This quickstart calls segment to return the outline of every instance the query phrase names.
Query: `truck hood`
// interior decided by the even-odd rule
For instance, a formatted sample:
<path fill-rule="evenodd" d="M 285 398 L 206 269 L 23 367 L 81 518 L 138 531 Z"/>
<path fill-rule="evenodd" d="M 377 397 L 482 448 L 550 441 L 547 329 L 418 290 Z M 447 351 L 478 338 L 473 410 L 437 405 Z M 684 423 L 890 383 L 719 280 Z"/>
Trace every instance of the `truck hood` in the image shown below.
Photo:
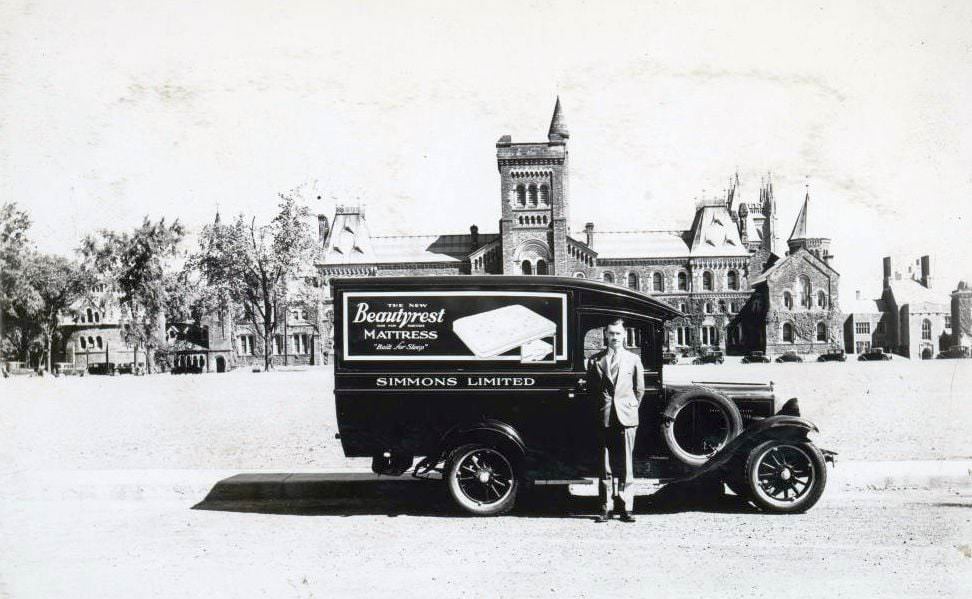
<path fill-rule="evenodd" d="M 707 389 L 718 393 L 733 401 L 742 400 L 773 400 L 775 405 L 775 396 L 773 383 L 736 382 L 692 381 L 691 383 L 683 384 L 666 385 L 666 390 L 671 394 L 693 389 Z"/>

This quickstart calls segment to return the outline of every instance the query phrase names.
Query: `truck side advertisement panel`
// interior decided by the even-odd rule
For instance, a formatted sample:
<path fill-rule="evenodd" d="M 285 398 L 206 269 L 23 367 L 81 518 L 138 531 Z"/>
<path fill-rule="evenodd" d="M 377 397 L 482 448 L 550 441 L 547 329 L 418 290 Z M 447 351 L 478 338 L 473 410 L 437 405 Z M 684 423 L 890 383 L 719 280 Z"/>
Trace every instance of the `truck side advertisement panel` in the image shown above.
<path fill-rule="evenodd" d="M 567 359 L 567 297 L 565 293 L 541 292 L 505 292 L 470 291 L 404 292 L 348 292 L 343 295 L 343 344 L 346 361 L 517 361 L 527 363 L 553 363 Z"/>

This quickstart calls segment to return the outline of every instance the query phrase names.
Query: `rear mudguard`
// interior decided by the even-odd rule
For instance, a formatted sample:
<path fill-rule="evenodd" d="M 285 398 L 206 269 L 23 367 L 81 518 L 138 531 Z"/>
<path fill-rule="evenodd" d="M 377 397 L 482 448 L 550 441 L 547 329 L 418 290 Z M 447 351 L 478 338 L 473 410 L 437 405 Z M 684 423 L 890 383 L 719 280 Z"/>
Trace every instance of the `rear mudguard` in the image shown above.
<path fill-rule="evenodd" d="M 515 453 L 510 457 L 514 459 L 522 459 L 526 453 L 526 446 L 519 433 L 513 426 L 498 420 L 489 419 L 476 423 L 458 426 L 447 432 L 439 443 L 438 452 L 440 456 L 444 457 L 445 453 L 459 445 L 471 442 L 479 442 L 487 444 L 503 444 Z"/>
<path fill-rule="evenodd" d="M 817 427 L 811 422 L 801 417 L 778 414 L 755 422 L 730 442 L 699 468 L 674 482 L 686 482 L 725 470 L 736 457 L 745 457 L 753 447 L 766 440 L 773 440 L 799 442 L 808 440 L 807 435 L 811 432 L 819 432 Z M 833 462 L 834 452 L 824 451 L 825 456 L 829 457 L 828 461 Z"/>

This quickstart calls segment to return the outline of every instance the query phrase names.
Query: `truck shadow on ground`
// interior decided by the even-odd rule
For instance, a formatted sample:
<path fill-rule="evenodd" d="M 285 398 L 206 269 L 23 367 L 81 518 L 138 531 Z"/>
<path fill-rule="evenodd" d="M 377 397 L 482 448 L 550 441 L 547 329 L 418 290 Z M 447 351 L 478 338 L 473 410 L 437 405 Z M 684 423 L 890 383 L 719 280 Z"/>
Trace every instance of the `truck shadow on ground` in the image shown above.
<path fill-rule="evenodd" d="M 362 473 L 328 474 L 281 474 L 240 474 L 217 482 L 203 501 L 192 507 L 196 510 L 306 516 L 359 516 L 363 515 L 453 517 L 465 516 L 453 503 L 441 481 L 428 481 L 405 477 L 383 477 Z M 690 512 L 741 514 L 757 512 L 750 504 L 733 495 L 714 493 L 709 489 L 670 485 L 651 495 L 636 497 L 634 513 L 645 515 Z M 522 488 L 515 509 L 508 515 L 516 517 L 592 519 L 599 510 L 598 497 L 571 495 L 566 487 Z"/>

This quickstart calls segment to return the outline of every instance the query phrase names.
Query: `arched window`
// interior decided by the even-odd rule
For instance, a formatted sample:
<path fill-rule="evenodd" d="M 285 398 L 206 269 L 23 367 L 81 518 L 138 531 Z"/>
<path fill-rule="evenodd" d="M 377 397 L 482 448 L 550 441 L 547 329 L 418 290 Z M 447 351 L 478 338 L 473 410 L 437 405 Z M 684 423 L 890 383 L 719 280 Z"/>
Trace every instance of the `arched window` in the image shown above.
<path fill-rule="evenodd" d="M 526 206 L 526 191 L 524 185 L 518 185 L 516 188 L 516 201 L 517 205 L 522 206 Z"/>
<path fill-rule="evenodd" d="M 574 275 L 575 278 L 584 279 L 586 278 L 585 274 L 582 272 L 576 272 Z"/>
<path fill-rule="evenodd" d="M 784 342 L 793 343 L 794 340 L 793 329 L 792 325 L 789 323 L 784 323 L 782 327 L 782 337 Z"/>
<path fill-rule="evenodd" d="M 93 312 L 91 308 L 87 308 L 85 313 L 86 315 L 86 322 L 93 322 Z"/>
<path fill-rule="evenodd" d="M 713 304 L 710 302 L 706 302 L 705 307 L 704 306 L 705 313 L 710 314 L 713 312 Z"/>
<path fill-rule="evenodd" d="M 783 304 L 786 309 L 793 309 L 793 299 L 791 294 L 788 290 L 783 293 Z"/>
<path fill-rule="evenodd" d="M 636 273 L 629 273 L 627 277 L 627 284 L 629 288 L 635 290 L 639 289 L 639 284 L 638 277 Z"/>
<path fill-rule="evenodd" d="M 738 274 L 734 271 L 730 270 L 727 275 L 727 285 L 730 290 L 738 290 L 739 286 L 738 278 Z"/>
<path fill-rule="evenodd" d="M 687 290 L 688 286 L 688 280 L 687 273 L 683 272 L 678 272 L 678 282 L 677 284 L 678 290 Z"/>
<path fill-rule="evenodd" d="M 823 290 L 819 290 L 817 294 L 817 304 L 818 308 L 825 309 L 827 306 L 827 300 L 826 295 Z"/>
<path fill-rule="evenodd" d="M 95 345 L 94 338 L 93 336 L 88 336 L 87 339 L 89 348 L 94 348 Z"/>
<path fill-rule="evenodd" d="M 800 275 L 799 280 L 800 306 L 806 308 L 812 308 L 812 303 L 811 286 L 809 278 L 805 275 Z"/>
<path fill-rule="evenodd" d="M 537 188 L 535 184 L 531 184 L 528 189 L 528 198 L 530 206 L 537 206 L 538 202 L 538 197 Z"/>
<path fill-rule="evenodd" d="M 95 313 L 94 311 L 94 322 L 96 323 L 100 322 L 100 313 L 96 311 Z"/>
<path fill-rule="evenodd" d="M 928 319 L 923 319 L 921 324 L 922 330 L 921 334 L 923 340 L 932 340 L 932 322 Z"/>
<path fill-rule="evenodd" d="M 652 277 L 652 284 L 653 290 L 659 292 L 664 291 L 664 283 L 663 278 L 661 273 L 655 272 Z"/>
<path fill-rule="evenodd" d="M 816 337 L 817 341 L 827 341 L 828 339 L 827 328 L 824 322 L 818 322 L 816 329 Z"/>
<path fill-rule="evenodd" d="M 615 282 L 614 275 L 610 272 L 604 272 L 603 275 L 603 281 L 607 283 L 613 283 Z"/>
<path fill-rule="evenodd" d="M 705 271 L 703 274 L 703 280 L 702 282 L 703 286 L 703 290 L 708 291 L 713 291 L 713 274 L 709 271 Z"/>
<path fill-rule="evenodd" d="M 96 339 L 96 345 L 98 349 L 102 349 L 103 347 L 103 340 L 101 336 L 97 336 Z"/>
<path fill-rule="evenodd" d="M 544 259 L 538 259 L 536 267 L 536 275 L 544 275 L 548 274 L 547 269 L 547 265 Z"/>
<path fill-rule="evenodd" d="M 685 302 L 679 304 L 679 311 L 685 314 L 687 306 Z"/>
<path fill-rule="evenodd" d="M 544 184 L 539 187 L 539 199 L 542 204 L 549 204 L 549 190 L 548 185 Z"/>
<path fill-rule="evenodd" d="M 83 336 L 79 338 L 80 348 L 82 349 L 86 349 L 87 345 L 86 340 Z"/>
<path fill-rule="evenodd" d="M 529 275 L 533 274 L 532 271 L 532 264 L 527 260 L 523 260 L 521 266 L 522 274 Z"/>

